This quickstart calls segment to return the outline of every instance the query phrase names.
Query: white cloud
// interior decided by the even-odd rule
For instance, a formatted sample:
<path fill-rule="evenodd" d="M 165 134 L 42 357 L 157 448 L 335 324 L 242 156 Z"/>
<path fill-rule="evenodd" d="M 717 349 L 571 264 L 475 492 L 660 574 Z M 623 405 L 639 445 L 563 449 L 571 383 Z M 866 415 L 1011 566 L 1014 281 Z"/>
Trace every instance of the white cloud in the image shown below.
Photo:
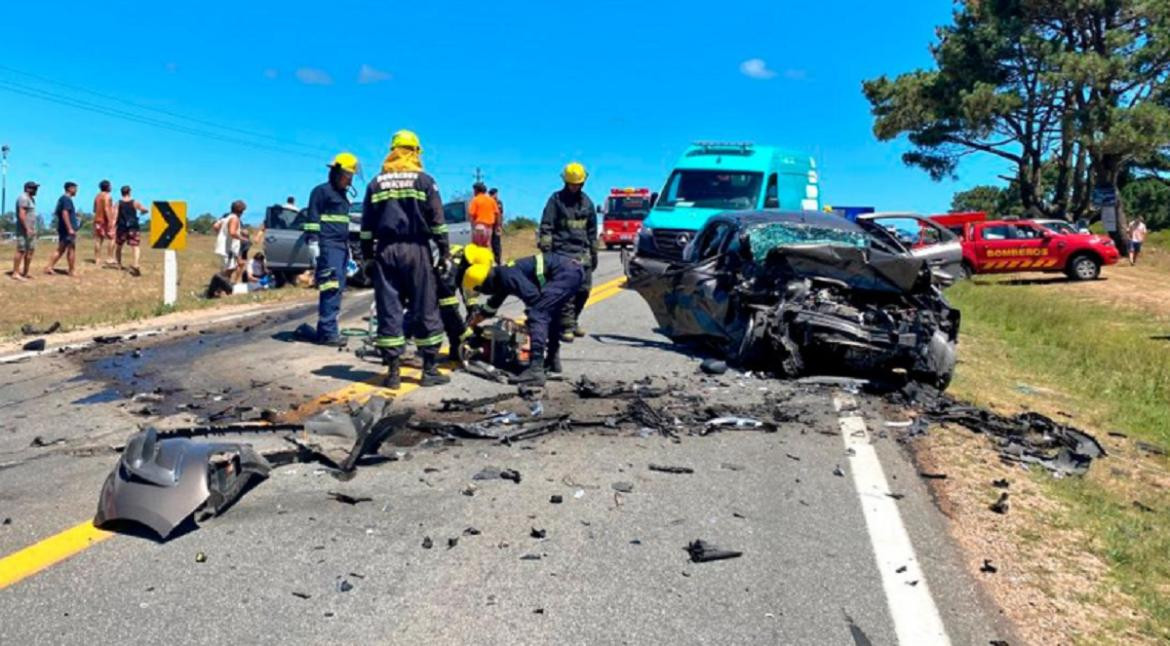
<path fill-rule="evenodd" d="M 768 68 L 766 63 L 763 59 L 755 58 L 743 61 L 740 65 L 740 70 L 742 74 L 751 78 L 761 80 L 773 79 L 776 75 L 776 72 Z"/>
<path fill-rule="evenodd" d="M 359 72 L 358 83 L 363 84 L 369 84 L 376 83 L 392 79 L 392 74 L 373 67 L 367 64 L 362 64 Z"/>
<path fill-rule="evenodd" d="M 276 79 L 279 75 L 279 71 L 273 68 L 269 68 L 264 70 L 263 74 L 266 78 L 271 80 Z"/>
<path fill-rule="evenodd" d="M 329 74 L 322 70 L 314 68 L 298 68 L 295 73 L 297 79 L 302 83 L 309 85 L 330 85 L 334 82 Z"/>

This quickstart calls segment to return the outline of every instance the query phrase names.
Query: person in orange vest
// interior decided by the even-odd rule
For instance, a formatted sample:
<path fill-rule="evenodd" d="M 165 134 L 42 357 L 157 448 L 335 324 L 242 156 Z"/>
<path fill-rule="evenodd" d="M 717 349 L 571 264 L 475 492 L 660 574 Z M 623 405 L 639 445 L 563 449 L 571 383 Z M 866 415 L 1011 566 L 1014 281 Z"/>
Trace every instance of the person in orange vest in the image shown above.
<path fill-rule="evenodd" d="M 487 186 L 480 182 L 473 184 L 473 197 L 468 207 L 468 213 L 475 235 L 475 244 L 492 249 L 495 262 L 499 264 L 502 260 L 496 250 L 499 244 L 496 240 L 500 214 L 498 202 L 487 194 Z"/>

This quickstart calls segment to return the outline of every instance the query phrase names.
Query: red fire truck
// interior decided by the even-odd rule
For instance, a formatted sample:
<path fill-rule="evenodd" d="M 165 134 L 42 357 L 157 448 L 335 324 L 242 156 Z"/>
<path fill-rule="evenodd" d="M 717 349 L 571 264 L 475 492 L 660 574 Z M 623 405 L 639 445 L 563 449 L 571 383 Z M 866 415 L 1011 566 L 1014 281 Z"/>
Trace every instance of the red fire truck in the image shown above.
<path fill-rule="evenodd" d="M 603 212 L 604 216 L 600 236 L 603 244 L 609 249 L 622 246 L 632 245 L 635 241 L 645 218 L 653 205 L 655 196 L 648 188 L 613 188 L 608 196 Z"/>

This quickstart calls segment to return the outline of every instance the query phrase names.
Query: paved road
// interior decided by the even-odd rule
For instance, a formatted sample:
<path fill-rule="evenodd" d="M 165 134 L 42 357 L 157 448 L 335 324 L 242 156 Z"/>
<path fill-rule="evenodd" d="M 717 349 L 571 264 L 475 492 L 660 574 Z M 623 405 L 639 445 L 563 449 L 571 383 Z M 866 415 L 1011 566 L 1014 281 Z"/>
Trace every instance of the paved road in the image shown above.
<path fill-rule="evenodd" d="M 285 341 L 283 334 L 314 315 L 306 306 L 118 345 L 119 356 L 106 349 L 64 356 L 48 355 L 0 368 L 0 522 L 0 559 L 34 544 L 45 548 L 0 560 L 0 583 L 17 571 L 53 564 L 0 590 L 0 643 L 358 643 L 598 644 L 619 643 L 801 644 L 986 643 L 1007 635 L 966 574 L 924 485 L 896 443 L 878 433 L 889 411 L 847 393 L 735 376 L 700 385 L 696 358 L 675 350 L 655 332 L 651 312 L 634 292 L 610 289 L 600 293 L 583 317 L 591 336 L 566 348 L 567 377 L 630 378 L 661 374 L 703 388 L 710 401 L 742 401 L 770 394 L 807 413 L 774 433 L 725 433 L 679 440 L 592 432 L 561 433 L 511 447 L 465 441 L 450 447 L 403 449 L 404 459 L 361 469 L 354 480 L 341 484 L 309 464 L 281 468 L 223 516 L 165 543 L 117 534 L 61 560 L 69 536 L 39 543 L 92 517 L 98 492 L 117 456 L 107 452 L 147 420 L 166 426 L 183 425 L 192 413 L 174 409 L 174 400 L 211 407 L 245 404 L 283 409 L 320 403 L 323 393 L 342 398 L 370 395 L 378 368 L 347 354 Z M 444 396 L 482 394 L 496 388 L 461 373 L 447 389 L 409 392 L 397 405 L 422 407 Z M 696 537 L 745 553 L 736 560 L 690 563 L 682 548 Z M 472 475 L 487 465 L 518 469 L 523 482 L 479 481 L 474 496 L 463 495 Z M 369 294 L 348 296 L 344 316 L 352 326 L 369 307 Z M 605 254 L 595 285 L 620 276 L 616 254 Z M 374 501 L 350 506 L 329 500 L 327 490 L 369 496 Z M 649 472 L 649 462 L 690 466 L 693 475 Z M 165 402 L 133 402 L 129 398 L 144 389 L 162 388 Z M 83 525 L 71 535 L 86 543 L 95 535 Z M 617 481 L 633 483 L 632 493 L 614 495 Z M 155 406 L 156 418 L 134 414 L 145 406 Z M 544 540 L 530 537 L 532 528 L 547 530 Z M 938 617 L 945 635 L 931 632 Z M 49 447 L 30 447 L 36 436 Z"/>

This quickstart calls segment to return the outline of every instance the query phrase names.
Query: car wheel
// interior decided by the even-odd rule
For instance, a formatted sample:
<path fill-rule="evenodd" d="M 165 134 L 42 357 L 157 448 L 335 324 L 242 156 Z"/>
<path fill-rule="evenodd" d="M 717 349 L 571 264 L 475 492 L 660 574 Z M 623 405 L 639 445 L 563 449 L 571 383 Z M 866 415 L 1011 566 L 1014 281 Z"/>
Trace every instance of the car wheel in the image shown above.
<path fill-rule="evenodd" d="M 1067 272 L 1070 278 L 1074 280 L 1093 280 L 1098 278 L 1100 273 L 1100 263 L 1090 256 L 1084 255 L 1080 255 L 1073 258 L 1069 263 Z"/>
<path fill-rule="evenodd" d="M 606 243 L 605 247 L 607 251 L 611 251 L 616 247 L 612 244 Z"/>
<path fill-rule="evenodd" d="M 972 266 L 967 262 L 963 262 L 961 265 L 958 278 L 961 280 L 968 280 L 972 278 L 974 274 L 974 270 Z"/>

